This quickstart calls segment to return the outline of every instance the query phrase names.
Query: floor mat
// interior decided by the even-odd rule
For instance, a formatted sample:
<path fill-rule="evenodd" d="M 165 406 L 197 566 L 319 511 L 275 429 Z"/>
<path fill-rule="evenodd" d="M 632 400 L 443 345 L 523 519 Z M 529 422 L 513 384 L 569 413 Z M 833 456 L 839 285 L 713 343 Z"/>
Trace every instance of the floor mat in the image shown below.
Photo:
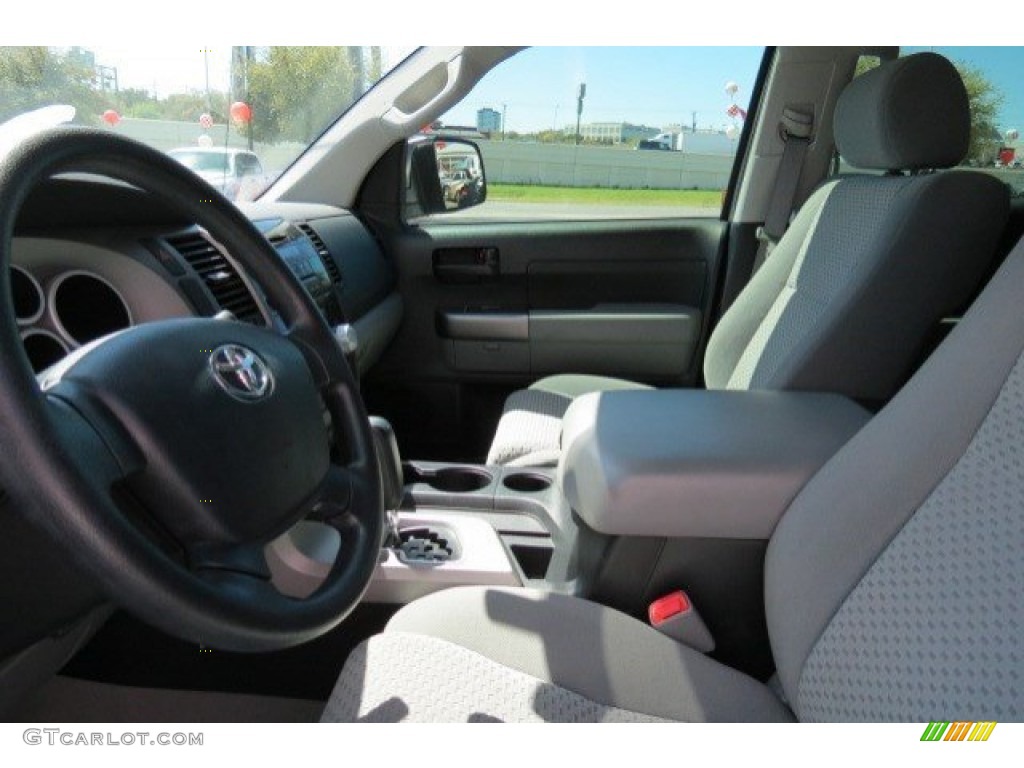
<path fill-rule="evenodd" d="M 123 612 L 115 613 L 100 631 L 61 671 L 63 676 L 119 685 L 198 691 L 214 691 L 326 701 L 350 651 L 364 639 L 381 631 L 398 606 L 362 604 L 332 632 L 306 644 L 277 652 L 254 654 L 228 652 L 204 648 L 168 635 Z"/>
<path fill-rule="evenodd" d="M 162 722 L 317 722 L 324 705 L 320 701 L 216 692 L 200 692 L 123 686 L 56 676 L 37 691 L 13 717 L 14 722 Z"/>

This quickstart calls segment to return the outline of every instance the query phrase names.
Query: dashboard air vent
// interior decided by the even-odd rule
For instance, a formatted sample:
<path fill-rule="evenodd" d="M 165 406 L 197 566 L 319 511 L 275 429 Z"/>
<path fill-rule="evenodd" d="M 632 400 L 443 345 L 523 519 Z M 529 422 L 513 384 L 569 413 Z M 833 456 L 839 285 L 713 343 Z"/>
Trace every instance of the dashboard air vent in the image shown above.
<path fill-rule="evenodd" d="M 342 280 L 342 276 L 338 266 L 322 239 L 308 223 L 298 224 L 299 229 L 304 232 L 311 241 L 333 284 L 341 284 Z"/>
<path fill-rule="evenodd" d="M 264 325 L 264 320 L 258 305 L 247 286 L 235 268 L 205 236 L 197 231 L 182 235 L 168 237 L 167 242 L 177 250 L 202 279 L 211 292 L 220 308 L 231 311 L 238 320 L 257 325 Z"/>

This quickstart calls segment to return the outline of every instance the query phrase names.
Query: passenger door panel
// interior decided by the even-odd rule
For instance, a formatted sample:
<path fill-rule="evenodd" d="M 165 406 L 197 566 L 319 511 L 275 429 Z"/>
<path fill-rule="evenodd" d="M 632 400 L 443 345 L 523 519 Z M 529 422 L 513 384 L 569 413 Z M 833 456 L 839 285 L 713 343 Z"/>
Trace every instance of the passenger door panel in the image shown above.
<path fill-rule="evenodd" d="M 506 393 L 550 373 L 586 373 L 625 377 L 651 384 L 685 386 L 699 382 L 701 356 L 719 263 L 719 250 L 725 224 L 717 219 L 629 220 L 589 222 L 457 222 L 451 219 L 381 232 L 384 246 L 395 260 L 406 311 L 400 331 L 366 385 L 370 407 L 397 422 L 399 433 L 423 429 L 425 415 L 437 422 L 425 429 L 445 432 L 430 439 L 458 439 L 480 450 L 496 420 Z M 459 424 L 475 434 L 467 438 Z"/>

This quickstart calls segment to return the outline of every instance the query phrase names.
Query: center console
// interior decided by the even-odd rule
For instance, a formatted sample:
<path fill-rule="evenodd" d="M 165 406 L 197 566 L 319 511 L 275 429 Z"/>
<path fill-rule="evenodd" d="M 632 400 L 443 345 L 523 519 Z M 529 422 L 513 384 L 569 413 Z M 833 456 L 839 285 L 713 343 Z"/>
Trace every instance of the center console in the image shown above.
<path fill-rule="evenodd" d="M 388 523 L 384 547 L 365 598 L 371 602 L 401 604 L 438 590 L 458 585 L 533 586 L 575 593 L 576 528 L 571 511 L 556 481 L 554 469 L 525 469 L 413 461 L 402 463 L 392 427 L 383 419 L 371 417 Z M 304 522 L 267 546 L 266 555 L 277 588 L 286 594 L 302 597 L 312 594 L 326 575 L 338 550 L 337 533 L 325 525 Z"/>
<path fill-rule="evenodd" d="M 763 614 L 763 564 L 768 542 L 779 519 L 804 485 L 871 417 L 868 412 L 841 396 L 808 393 L 677 390 L 641 390 L 595 393 L 577 398 L 563 419 L 561 460 L 556 468 L 526 468 L 403 461 L 388 422 L 371 418 L 390 528 L 366 599 L 401 605 L 427 593 L 459 585 L 528 586 L 580 595 L 644 619 L 651 601 L 684 588 L 714 637 L 716 659 L 761 678 L 773 669 Z M 299 596 L 310 594 L 327 572 L 337 550 L 337 534 L 302 525 L 273 542 L 266 551 L 275 582 L 282 591 Z"/>

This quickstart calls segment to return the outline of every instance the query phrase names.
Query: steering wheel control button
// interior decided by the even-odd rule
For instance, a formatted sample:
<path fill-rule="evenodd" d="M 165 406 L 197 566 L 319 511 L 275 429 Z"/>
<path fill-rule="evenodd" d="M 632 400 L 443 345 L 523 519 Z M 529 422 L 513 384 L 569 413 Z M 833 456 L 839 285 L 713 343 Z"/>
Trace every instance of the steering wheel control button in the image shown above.
<path fill-rule="evenodd" d="M 209 357 L 210 372 L 217 384 L 231 397 L 246 402 L 254 402 L 265 399 L 272 394 L 274 386 L 274 378 L 269 366 L 255 351 L 238 344 L 226 344 L 216 348 Z"/>

